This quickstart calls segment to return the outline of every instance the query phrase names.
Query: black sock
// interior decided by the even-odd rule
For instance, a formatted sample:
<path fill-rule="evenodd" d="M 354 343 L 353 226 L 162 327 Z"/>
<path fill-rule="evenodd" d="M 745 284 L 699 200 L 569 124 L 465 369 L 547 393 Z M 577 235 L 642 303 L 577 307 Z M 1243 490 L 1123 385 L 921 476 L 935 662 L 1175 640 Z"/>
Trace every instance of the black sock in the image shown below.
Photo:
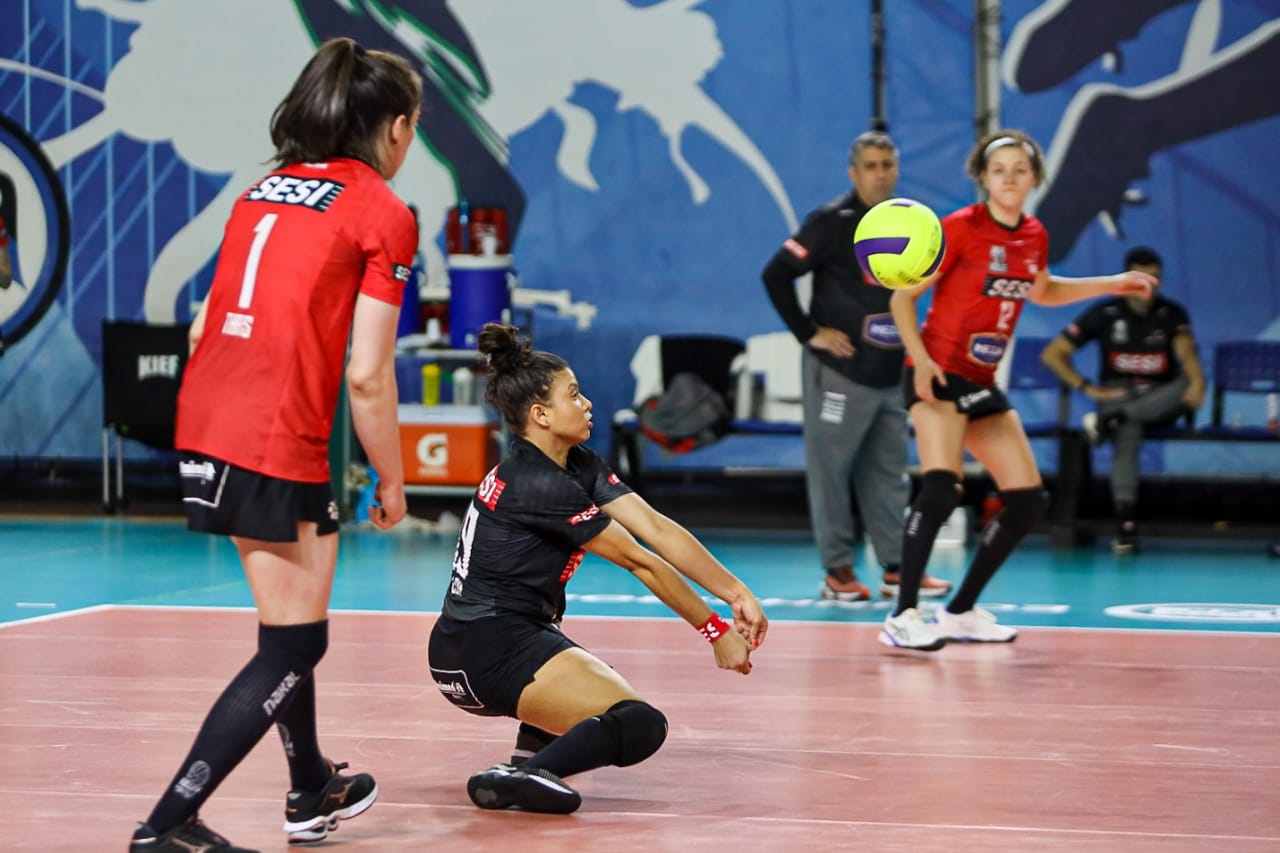
<path fill-rule="evenodd" d="M 666 717 L 659 710 L 641 700 L 623 700 L 610 707 L 606 712 L 584 720 L 543 748 L 520 767 L 527 771 L 542 769 L 562 778 L 607 765 L 630 766 L 645 760 L 658 750 L 665 740 L 668 728 Z"/>
<path fill-rule="evenodd" d="M 919 590 L 937 533 L 960 501 L 960 479 L 954 472 L 933 468 L 922 475 L 922 487 L 910 509 L 905 526 L 901 562 L 899 569 L 899 589 L 894 616 L 918 606 Z"/>
<path fill-rule="evenodd" d="M 254 747 L 270 727 L 293 692 L 323 655 L 327 637 L 327 621 L 304 625 L 282 626 L 261 626 L 259 634 L 259 651 L 229 684 L 210 710 L 185 760 L 146 822 L 155 831 L 162 833 L 176 826 L 195 814 L 217 787 Z"/>
<path fill-rule="evenodd" d="M 537 752 L 519 768 L 525 770 L 544 769 L 561 778 L 601 767 L 613 763 L 618 737 L 611 723 L 602 719 L 605 715 L 591 717 L 577 724 Z"/>
<path fill-rule="evenodd" d="M 974 608 L 982 591 L 1015 547 L 1035 525 L 1043 515 L 1048 503 L 1048 495 L 1041 486 L 1004 491 L 1000 494 L 1006 507 L 993 518 L 983 530 L 971 564 L 959 588 L 945 609 L 954 614 L 965 613 Z"/>
<path fill-rule="evenodd" d="M 291 790 L 313 792 L 322 789 L 330 777 L 330 769 L 319 749 L 316 719 L 316 694 L 314 674 L 310 674 L 295 687 L 293 699 L 282 710 L 276 721 L 277 730 L 280 736 L 289 767 Z"/>

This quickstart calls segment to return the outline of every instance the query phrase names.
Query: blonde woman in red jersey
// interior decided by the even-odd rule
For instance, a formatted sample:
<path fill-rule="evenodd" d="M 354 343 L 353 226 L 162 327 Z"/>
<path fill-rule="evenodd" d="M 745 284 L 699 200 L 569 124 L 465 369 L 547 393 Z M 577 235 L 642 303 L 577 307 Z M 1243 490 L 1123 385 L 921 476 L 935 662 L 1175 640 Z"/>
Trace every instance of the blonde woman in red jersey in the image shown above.
<path fill-rule="evenodd" d="M 968 157 L 967 171 L 986 190 L 987 200 L 956 211 L 943 219 L 947 254 L 934 278 L 917 288 L 894 293 L 890 307 L 908 354 L 903 396 L 914 424 L 923 485 L 909 512 L 905 529 L 900 591 L 895 611 L 887 617 L 879 641 L 891 647 L 936 651 L 948 641 L 1011 642 L 1018 634 L 976 604 L 980 593 L 1010 552 L 1043 515 L 1048 499 L 1019 418 L 995 382 L 995 370 L 1008 345 L 1025 301 L 1057 306 L 1107 294 L 1148 294 L 1155 283 L 1147 274 L 1133 271 L 1110 276 L 1068 279 L 1052 275 L 1047 268 L 1048 235 L 1039 221 L 1022 211 L 1029 193 L 1043 179 L 1043 158 L 1037 143 L 1021 132 L 1005 129 L 980 139 Z M 937 532 L 960 501 L 963 456 L 966 450 L 984 465 L 999 489 L 1005 508 L 984 529 L 967 574 L 949 603 L 931 621 L 917 609 L 919 586 Z M 917 301 L 929 287 L 935 288 L 924 326 L 918 328 Z"/>
<path fill-rule="evenodd" d="M 406 512 L 398 433 L 393 351 L 399 306 L 418 241 L 413 215 L 386 185 L 401 166 L 414 136 L 422 93 L 421 80 L 404 58 L 364 48 L 350 39 L 336 39 L 321 45 L 271 118 L 278 168 L 239 197 L 227 224 L 211 290 L 190 330 L 193 351 L 180 391 L 176 441 L 190 529 L 232 537 L 260 614 L 257 652 L 215 702 L 178 772 L 130 844 L 130 851 L 242 851 L 199 821 L 198 808 L 275 723 L 281 736 L 291 772 L 284 827 L 291 841 L 315 841 L 373 804 L 378 787 L 367 773 L 345 775 L 320 753 L 316 732 L 314 668 L 328 648 L 327 610 L 338 550 L 338 514 L 329 482 L 328 441 L 344 371 L 357 433 L 379 477 L 378 505 L 370 515 L 382 530 L 396 524 Z"/>

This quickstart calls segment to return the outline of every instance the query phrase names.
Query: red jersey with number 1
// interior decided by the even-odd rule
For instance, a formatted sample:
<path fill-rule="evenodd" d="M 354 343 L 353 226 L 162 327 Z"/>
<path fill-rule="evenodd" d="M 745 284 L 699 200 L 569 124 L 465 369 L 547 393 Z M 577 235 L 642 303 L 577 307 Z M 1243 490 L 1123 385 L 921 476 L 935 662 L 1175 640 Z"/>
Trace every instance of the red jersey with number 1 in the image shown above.
<path fill-rule="evenodd" d="M 271 173 L 237 200 L 227 224 L 211 289 L 202 338 L 186 368 L 179 397 L 176 442 L 179 449 L 199 452 L 271 477 L 306 482 L 329 481 L 328 444 L 342 381 L 348 339 L 358 292 L 399 306 L 418 244 L 414 216 L 377 171 L 361 161 L 340 159 L 317 164 L 294 164 Z"/>
<path fill-rule="evenodd" d="M 933 286 L 932 302 L 920 333 L 931 358 L 946 372 L 960 375 L 983 386 L 994 386 L 996 368 L 1008 345 L 1026 298 L 1038 274 L 1048 263 L 1048 235 L 1041 222 L 1027 215 L 1015 229 L 992 220 L 986 204 L 978 203 L 953 212 L 942 220 L 946 243 L 946 253 Z"/>

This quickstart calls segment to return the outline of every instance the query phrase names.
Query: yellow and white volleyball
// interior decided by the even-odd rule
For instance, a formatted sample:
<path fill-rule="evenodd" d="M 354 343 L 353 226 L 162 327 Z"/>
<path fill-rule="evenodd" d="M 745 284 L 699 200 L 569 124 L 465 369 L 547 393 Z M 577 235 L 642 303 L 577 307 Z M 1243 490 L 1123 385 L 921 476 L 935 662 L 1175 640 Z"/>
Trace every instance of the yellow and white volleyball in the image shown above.
<path fill-rule="evenodd" d="M 885 287 L 893 289 L 907 289 L 921 284 L 936 272 L 945 254 L 945 240 L 939 218 L 929 207 L 915 200 L 904 198 L 892 198 L 875 205 L 863 217 L 855 230 L 854 243 L 857 259 L 865 274 Z"/>

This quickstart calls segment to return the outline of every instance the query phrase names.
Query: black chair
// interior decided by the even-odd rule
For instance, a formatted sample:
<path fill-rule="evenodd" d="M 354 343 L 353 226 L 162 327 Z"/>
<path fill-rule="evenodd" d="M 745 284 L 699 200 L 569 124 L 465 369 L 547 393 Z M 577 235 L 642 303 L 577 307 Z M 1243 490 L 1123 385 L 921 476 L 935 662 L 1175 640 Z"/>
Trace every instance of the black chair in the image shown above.
<path fill-rule="evenodd" d="M 650 396 L 661 393 L 676 374 L 686 372 L 696 374 L 712 388 L 723 395 L 729 410 L 733 410 L 733 397 L 736 381 L 734 366 L 745 350 L 745 343 L 739 339 L 726 336 L 694 334 L 674 334 L 670 335 L 651 335 L 643 339 L 631 361 L 631 371 L 636 382 L 632 408 L 623 409 L 615 413 L 611 436 L 610 463 L 638 492 L 642 476 L 643 436 L 639 429 L 636 409 Z"/>
<path fill-rule="evenodd" d="M 123 439 L 129 439 L 157 449 L 174 449 L 177 395 L 188 356 L 188 324 L 156 325 L 126 321 L 104 321 L 102 325 L 103 433 L 102 444 L 102 491 L 104 512 L 111 512 L 124 503 L 123 472 Z M 112 490 L 110 436 L 115 433 L 115 484 Z"/>

